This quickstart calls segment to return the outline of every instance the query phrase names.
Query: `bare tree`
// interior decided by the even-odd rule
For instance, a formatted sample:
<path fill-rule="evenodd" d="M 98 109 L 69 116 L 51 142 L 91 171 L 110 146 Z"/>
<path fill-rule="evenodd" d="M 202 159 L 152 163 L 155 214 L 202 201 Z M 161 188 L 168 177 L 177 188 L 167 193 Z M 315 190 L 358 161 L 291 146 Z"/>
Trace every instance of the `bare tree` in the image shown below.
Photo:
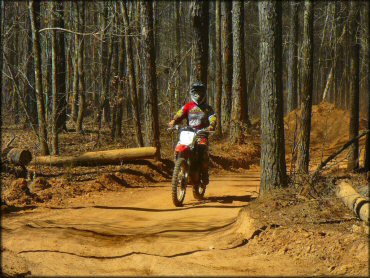
<path fill-rule="evenodd" d="M 134 124 L 136 132 L 136 137 L 137 143 L 140 147 L 144 145 L 143 140 L 141 129 L 141 125 L 138 100 L 137 94 L 136 81 L 134 66 L 134 63 L 132 45 L 132 38 L 128 35 L 125 40 L 126 47 L 127 63 L 128 73 L 129 77 L 130 91 L 132 109 L 134 112 Z M 127 31 L 130 25 L 125 1 L 120 2 L 123 19 Z M 129 35 L 128 31 L 124 34 Z"/>
<path fill-rule="evenodd" d="M 216 40 L 216 58 L 215 56 L 216 64 L 216 102 L 215 100 L 216 106 L 217 123 L 216 131 L 218 136 L 222 136 L 222 130 L 221 115 L 222 111 L 221 107 L 222 95 L 222 65 L 221 42 L 221 0 L 216 0 L 215 10 L 216 18 L 215 16 Z"/>
<path fill-rule="evenodd" d="M 232 3 L 228 1 L 224 1 L 221 3 L 222 13 L 222 51 L 223 49 L 222 58 L 223 69 L 222 76 L 223 85 L 222 104 L 222 122 L 223 134 L 229 129 L 231 115 L 232 95 L 232 69 L 233 65 L 232 60 L 232 20 L 231 13 Z"/>
<path fill-rule="evenodd" d="M 156 159 L 160 160 L 160 141 L 158 107 L 157 87 L 155 54 L 154 39 L 153 10 L 150 2 L 141 2 L 142 22 L 142 49 L 144 61 L 143 73 L 144 75 L 145 101 L 145 117 L 146 129 L 145 127 L 146 135 L 146 143 L 151 145 L 157 147 L 157 152 Z"/>
<path fill-rule="evenodd" d="M 39 36 L 40 22 L 40 2 L 31 0 L 29 3 L 29 9 L 31 25 L 32 32 L 33 50 L 34 57 L 35 79 L 36 85 L 37 107 L 38 114 L 39 140 L 41 148 L 41 155 L 49 155 L 49 150 L 47 142 L 47 133 L 45 117 L 45 108 L 42 83 L 41 59 L 40 40 Z"/>
<path fill-rule="evenodd" d="M 207 88 L 207 78 L 208 56 L 208 12 L 208 1 L 195 0 L 191 2 L 191 13 L 192 23 L 194 31 L 193 39 L 192 44 L 193 42 L 192 62 L 193 66 L 192 79 L 194 81 L 198 80 L 203 82 Z"/>
<path fill-rule="evenodd" d="M 233 1 L 232 11 L 233 41 L 233 58 L 232 101 L 232 117 L 230 125 L 230 138 L 233 143 L 243 143 L 243 134 L 242 129 L 245 124 L 250 124 L 245 122 L 245 117 L 249 121 L 248 117 L 243 116 L 246 114 L 248 115 L 248 102 L 246 94 L 245 65 L 244 42 L 244 32 L 243 28 L 244 24 L 244 4 L 239 0 Z"/>
<path fill-rule="evenodd" d="M 78 35 L 78 57 L 77 62 L 78 74 L 78 78 L 79 82 L 78 83 L 79 107 L 76 126 L 76 132 L 82 132 L 82 125 L 85 114 L 86 99 L 85 84 L 84 66 L 83 62 L 84 56 L 84 39 L 82 35 Z M 77 2 L 78 15 L 78 19 L 79 33 L 83 33 L 85 29 L 85 2 L 80 2 L 82 3 Z"/>
<path fill-rule="evenodd" d="M 352 1 L 350 6 L 349 23 L 349 34 L 351 38 L 350 57 L 350 93 L 349 97 L 350 107 L 350 114 L 349 137 L 350 140 L 357 137 L 359 132 L 359 96 L 360 98 L 359 89 L 360 80 L 359 79 L 360 73 L 359 71 L 360 47 L 357 36 L 358 28 L 358 21 L 359 11 L 358 2 Z M 359 145 L 358 140 L 352 144 L 349 151 L 348 162 L 347 166 L 348 170 L 356 170 L 359 166 Z"/>
<path fill-rule="evenodd" d="M 307 0 L 305 2 L 304 20 L 303 49 L 303 69 L 302 78 L 303 80 L 301 96 L 300 134 L 298 140 L 299 140 L 297 161 L 298 167 L 298 171 L 302 173 L 308 173 L 309 169 L 309 153 L 310 143 L 311 121 L 312 105 L 313 83 L 313 7 L 313 1 Z"/>
<path fill-rule="evenodd" d="M 298 104 L 298 92 L 297 88 L 298 78 L 298 40 L 299 30 L 298 26 L 299 22 L 298 17 L 298 12 L 299 2 L 295 1 L 290 1 L 290 30 L 289 34 L 288 57 L 288 79 L 287 83 L 288 91 L 288 97 L 287 104 L 288 108 L 287 111 L 289 112 L 297 108 Z"/>
<path fill-rule="evenodd" d="M 52 149 L 54 154 L 59 154 L 58 132 L 62 129 L 66 130 L 66 71 L 65 56 L 64 37 L 64 33 L 56 30 L 52 30 L 52 90 L 53 102 L 52 117 L 53 121 L 52 126 Z M 58 28 L 64 28 L 64 21 L 63 2 L 51 2 L 52 20 L 52 26 Z"/>
<path fill-rule="evenodd" d="M 260 68 L 263 79 L 261 83 L 261 193 L 265 192 L 274 187 L 286 186 L 287 184 L 284 137 L 283 108 L 282 81 L 282 55 L 281 51 L 282 45 L 281 2 L 277 1 L 263 1 L 258 2 L 260 33 Z"/>
<path fill-rule="evenodd" d="M 368 68 L 367 66 L 367 71 L 368 81 L 367 79 L 368 85 L 368 90 L 367 94 L 368 100 L 368 108 L 367 106 L 368 114 L 368 130 L 370 130 L 370 4 L 368 1 L 368 20 L 367 25 L 368 23 L 367 30 L 367 48 L 368 46 L 367 52 L 368 58 L 367 62 Z M 370 135 L 368 134 L 366 138 L 366 144 L 365 155 L 366 153 L 365 162 L 365 168 L 368 172 L 370 169 Z"/>

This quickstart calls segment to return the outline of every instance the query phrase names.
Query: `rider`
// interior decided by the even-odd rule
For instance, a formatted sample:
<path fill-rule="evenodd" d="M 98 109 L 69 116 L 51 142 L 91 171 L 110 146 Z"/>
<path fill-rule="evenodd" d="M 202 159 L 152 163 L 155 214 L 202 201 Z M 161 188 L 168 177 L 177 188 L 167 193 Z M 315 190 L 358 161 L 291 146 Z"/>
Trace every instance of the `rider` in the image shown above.
<path fill-rule="evenodd" d="M 192 101 L 183 106 L 175 115 L 173 119 L 169 123 L 169 127 L 173 128 L 174 125 L 181 122 L 186 117 L 188 126 L 189 126 L 197 130 L 205 129 L 210 131 L 214 131 L 217 123 L 216 120 L 216 116 L 212 107 L 206 103 L 206 89 L 204 84 L 200 81 L 196 81 L 191 85 L 190 96 Z M 204 185 L 208 185 L 209 181 L 208 168 L 209 164 L 208 145 L 208 139 L 206 135 L 204 135 L 199 137 L 197 142 L 201 149 L 202 167 L 202 171 L 201 178 Z"/>

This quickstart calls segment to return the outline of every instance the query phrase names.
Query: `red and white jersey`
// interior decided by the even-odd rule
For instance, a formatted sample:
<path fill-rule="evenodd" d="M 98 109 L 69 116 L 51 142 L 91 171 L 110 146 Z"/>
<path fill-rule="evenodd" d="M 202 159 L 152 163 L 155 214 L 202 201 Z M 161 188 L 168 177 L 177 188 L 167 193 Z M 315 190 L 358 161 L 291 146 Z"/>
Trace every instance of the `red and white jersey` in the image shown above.
<path fill-rule="evenodd" d="M 194 102 L 190 102 L 185 105 L 176 113 L 175 117 L 175 121 L 178 122 L 186 118 L 188 126 L 197 129 L 201 129 L 206 127 L 211 126 L 215 127 L 216 123 L 216 116 L 212 107 L 205 103 L 199 105 Z"/>

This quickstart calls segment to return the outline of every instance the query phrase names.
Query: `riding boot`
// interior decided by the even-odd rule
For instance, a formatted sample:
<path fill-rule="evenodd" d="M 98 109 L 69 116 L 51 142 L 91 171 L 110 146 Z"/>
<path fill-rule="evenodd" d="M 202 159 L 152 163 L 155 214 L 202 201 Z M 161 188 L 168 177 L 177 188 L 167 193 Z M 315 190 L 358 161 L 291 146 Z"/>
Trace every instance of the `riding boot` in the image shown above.
<path fill-rule="evenodd" d="M 209 160 L 208 149 L 206 146 L 203 150 L 202 163 L 202 172 L 201 176 L 202 184 L 204 185 L 208 185 L 209 183 L 209 175 L 208 171 L 209 165 Z"/>

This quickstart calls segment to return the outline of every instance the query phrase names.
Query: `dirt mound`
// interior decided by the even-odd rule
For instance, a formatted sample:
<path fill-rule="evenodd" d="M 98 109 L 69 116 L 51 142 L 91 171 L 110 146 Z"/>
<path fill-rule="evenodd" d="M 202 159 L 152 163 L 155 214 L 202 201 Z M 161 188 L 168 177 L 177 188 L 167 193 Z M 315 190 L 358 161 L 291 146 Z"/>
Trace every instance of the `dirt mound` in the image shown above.
<path fill-rule="evenodd" d="M 329 149 L 334 148 L 348 140 L 349 136 L 349 124 L 350 118 L 349 111 L 341 109 L 330 103 L 324 102 L 313 106 L 312 109 L 311 148 L 320 148 L 324 147 Z M 296 109 L 287 115 L 284 120 L 285 124 L 286 144 L 289 150 L 297 140 L 298 129 L 299 109 Z M 366 128 L 367 123 L 365 119 L 360 119 L 360 129 Z"/>
<path fill-rule="evenodd" d="M 370 230 L 345 207 L 341 201 L 331 194 L 319 199 L 306 199 L 296 194 L 295 189 L 286 189 L 282 190 L 276 189 L 273 193 L 262 196 L 243 209 L 239 214 L 237 223 L 239 231 L 246 231 L 255 230 L 254 234 L 243 233 L 247 240 L 246 246 L 248 253 L 265 254 L 269 256 L 281 256 L 288 257 L 294 260 L 310 260 L 327 269 L 327 273 L 338 275 L 348 274 L 353 275 L 368 275 L 368 243 L 367 238 Z"/>
<path fill-rule="evenodd" d="M 211 171 L 220 173 L 220 170 L 234 170 L 249 169 L 253 165 L 259 163 L 260 153 L 261 148 L 260 147 L 259 137 L 257 136 L 248 138 L 247 137 L 246 143 L 241 145 L 231 144 L 228 141 L 214 144 L 211 143 L 210 148 L 210 161 Z"/>

